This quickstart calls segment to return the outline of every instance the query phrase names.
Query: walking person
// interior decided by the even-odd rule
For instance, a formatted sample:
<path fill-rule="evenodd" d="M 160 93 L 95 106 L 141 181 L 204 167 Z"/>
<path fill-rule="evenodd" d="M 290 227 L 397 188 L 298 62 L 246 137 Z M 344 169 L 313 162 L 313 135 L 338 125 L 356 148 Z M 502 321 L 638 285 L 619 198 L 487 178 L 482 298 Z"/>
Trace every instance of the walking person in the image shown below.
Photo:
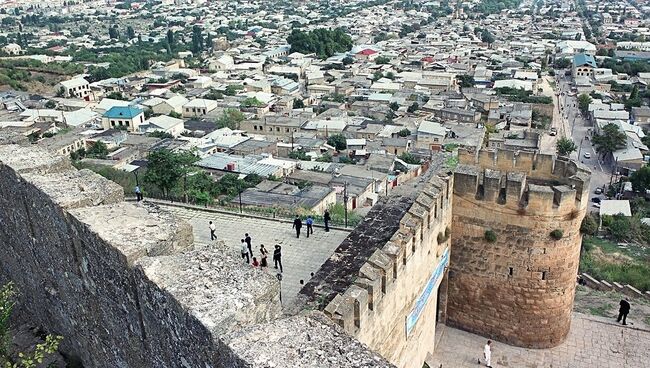
<path fill-rule="evenodd" d="M 627 325 L 626 320 L 626 318 L 630 310 L 630 308 L 629 299 L 626 297 L 620 301 L 619 306 L 620 304 L 618 319 L 617 317 L 617 322 L 620 322 L 622 319 L 622 325 Z"/>
<path fill-rule="evenodd" d="M 487 367 L 492 368 L 491 365 L 491 345 L 492 341 L 490 340 L 489 339 L 484 347 L 484 357 L 485 363 Z M 479 359 L 479 363 L 480 365 L 480 361 Z"/>
<path fill-rule="evenodd" d="M 136 195 L 136 201 L 138 202 L 142 200 L 143 198 L 143 196 L 140 187 L 137 185 L 136 184 L 134 191 Z"/>
<path fill-rule="evenodd" d="M 274 268 L 278 269 L 278 265 L 281 273 L 283 272 L 283 271 L 281 259 L 281 246 L 279 245 L 275 245 L 274 254 L 273 253 L 274 266 L 275 264 Z"/>
<path fill-rule="evenodd" d="M 260 264 L 255 256 L 254 258 L 253 256 L 252 261 L 253 259 L 252 264 L 252 266 L 256 268 L 259 267 Z"/>
<path fill-rule="evenodd" d="M 309 238 L 310 234 L 313 234 L 313 220 L 311 216 L 308 216 L 306 220 L 307 234 L 307 238 Z"/>
<path fill-rule="evenodd" d="M 242 257 L 248 265 L 249 262 L 250 264 L 250 260 L 247 246 L 244 239 L 241 239 L 241 253 Z"/>
<path fill-rule="evenodd" d="M 249 251 L 250 257 L 253 257 L 252 245 L 251 244 L 252 240 L 248 233 L 245 234 L 245 239 L 244 239 L 247 245 Z"/>
<path fill-rule="evenodd" d="M 212 241 L 217 239 L 216 233 L 216 227 L 211 220 L 210 222 L 209 220 L 209 225 L 211 240 Z"/>
<path fill-rule="evenodd" d="M 329 211 L 327 210 L 326 209 L 323 217 L 324 219 L 325 231 L 328 232 L 329 232 L 329 222 L 331 221 L 331 217 Z"/>
<path fill-rule="evenodd" d="M 300 220 L 299 216 L 296 215 L 296 217 L 294 221 L 293 220 L 293 224 L 292 229 L 293 227 L 296 231 L 297 238 L 299 238 L 302 225 L 302 221 Z"/>
<path fill-rule="evenodd" d="M 263 244 L 261 244 L 260 247 L 261 260 L 260 265 L 263 268 L 268 266 L 267 259 L 268 252 L 265 248 Z"/>

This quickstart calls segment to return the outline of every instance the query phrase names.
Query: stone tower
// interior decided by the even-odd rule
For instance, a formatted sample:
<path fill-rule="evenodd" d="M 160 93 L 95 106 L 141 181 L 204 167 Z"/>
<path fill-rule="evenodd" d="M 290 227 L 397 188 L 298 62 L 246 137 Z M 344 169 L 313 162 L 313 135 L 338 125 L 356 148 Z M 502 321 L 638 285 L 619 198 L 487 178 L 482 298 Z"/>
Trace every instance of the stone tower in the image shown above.
<path fill-rule="evenodd" d="M 452 247 L 449 277 L 447 315 L 449 325 L 496 339 L 514 345 L 533 348 L 547 348 L 560 344 L 569 332 L 579 259 L 581 236 L 579 229 L 588 205 L 589 171 L 576 162 L 547 155 L 522 152 L 481 150 L 477 152 L 460 151 L 459 164 L 455 174 L 452 217 Z"/>

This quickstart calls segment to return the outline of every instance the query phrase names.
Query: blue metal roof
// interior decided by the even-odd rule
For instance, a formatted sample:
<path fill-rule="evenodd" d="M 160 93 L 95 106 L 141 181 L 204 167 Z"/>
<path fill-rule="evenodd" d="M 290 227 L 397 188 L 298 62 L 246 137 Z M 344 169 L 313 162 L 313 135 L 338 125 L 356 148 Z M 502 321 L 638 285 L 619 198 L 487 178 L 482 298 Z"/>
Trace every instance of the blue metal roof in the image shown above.
<path fill-rule="evenodd" d="M 582 54 L 576 54 L 573 59 L 574 66 L 577 66 L 588 65 L 596 69 L 597 65 L 593 56 L 588 54 L 580 53 Z"/>
<path fill-rule="evenodd" d="M 143 112 L 141 109 L 131 106 L 115 106 L 106 111 L 103 117 L 114 119 L 131 119 Z"/>

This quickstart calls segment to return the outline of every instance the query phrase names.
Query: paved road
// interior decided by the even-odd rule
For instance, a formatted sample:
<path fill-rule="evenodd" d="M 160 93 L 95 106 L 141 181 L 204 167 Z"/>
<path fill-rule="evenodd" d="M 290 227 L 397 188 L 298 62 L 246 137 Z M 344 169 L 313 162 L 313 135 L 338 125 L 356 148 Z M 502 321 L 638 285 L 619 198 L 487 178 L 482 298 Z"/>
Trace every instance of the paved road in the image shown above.
<path fill-rule="evenodd" d="M 240 255 L 241 240 L 245 233 L 249 233 L 252 239 L 253 256 L 259 256 L 259 247 L 262 243 L 270 253 L 268 259 L 269 265 L 268 272 L 277 273 L 273 267 L 272 254 L 275 243 L 281 245 L 283 266 L 282 293 L 283 302 L 288 303 L 296 296 L 302 286 L 299 281 L 303 279 L 305 283 L 311 278 L 310 274 L 317 271 L 320 267 L 331 255 L 338 246 L 348 236 L 348 231 L 336 230 L 326 232 L 320 227 L 314 228 L 314 234 L 308 238 L 304 237 L 305 226 L 301 238 L 297 239 L 291 224 L 269 219 L 259 219 L 241 216 L 189 209 L 171 206 L 160 205 L 164 208 L 186 220 L 193 226 L 195 242 L 195 246 L 208 246 L 210 242 L 209 221 L 213 221 L 217 228 L 217 236 L 228 244 L 236 255 Z M 241 267 L 245 267 L 244 260 Z"/>
<path fill-rule="evenodd" d="M 581 162 L 591 169 L 592 173 L 590 188 L 590 199 L 596 196 L 594 192 L 596 188 L 605 186 L 610 183 L 611 168 L 598 160 L 598 154 L 591 142 L 591 136 L 592 126 L 580 113 L 577 100 L 577 96 L 570 96 L 570 77 L 564 77 L 563 72 L 557 71 L 557 90 L 560 94 L 559 99 L 562 130 L 565 136 L 572 138 L 578 147 L 578 151 L 572 153 L 571 157 Z M 590 201 L 590 210 L 598 211 L 597 210 Z M 587 152 L 590 157 L 584 157 Z M 604 198 L 601 194 L 599 197 Z"/>
<path fill-rule="evenodd" d="M 594 317 L 574 312 L 570 333 L 565 342 L 554 348 L 542 350 L 519 348 L 496 342 L 492 346 L 492 367 L 497 368 L 501 367 L 522 368 L 641 368 L 650 366 L 650 331 L 641 330 L 623 327 L 606 318 Z M 441 363 L 443 368 L 478 368 L 477 358 L 482 355 L 483 347 L 487 340 L 486 338 L 456 329 L 446 327 L 441 340 L 429 362 L 429 367 L 438 368 Z"/>

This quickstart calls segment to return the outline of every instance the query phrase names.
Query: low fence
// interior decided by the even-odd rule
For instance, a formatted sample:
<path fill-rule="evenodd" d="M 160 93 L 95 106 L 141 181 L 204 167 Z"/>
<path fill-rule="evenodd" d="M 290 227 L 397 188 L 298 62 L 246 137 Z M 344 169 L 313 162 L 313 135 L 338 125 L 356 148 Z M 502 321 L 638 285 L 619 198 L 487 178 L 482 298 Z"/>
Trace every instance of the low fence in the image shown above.
<path fill-rule="evenodd" d="M 232 202 L 222 203 L 217 202 L 211 203 L 199 202 L 190 198 L 175 197 L 171 196 L 165 197 L 152 195 L 148 195 L 147 199 L 154 199 L 162 203 L 167 203 L 173 205 L 187 205 L 188 208 L 202 208 L 232 214 L 239 214 L 262 218 L 293 221 L 297 215 L 304 221 L 308 215 L 312 217 L 315 226 L 324 226 L 323 214 L 316 214 L 310 213 L 303 208 L 298 207 L 294 208 L 274 207 L 262 207 L 246 205 L 240 205 Z M 331 213 L 331 219 L 328 225 L 332 228 L 339 228 L 343 230 L 353 228 L 357 226 L 361 219 L 357 218 L 349 218 L 346 227 L 345 217 Z M 135 200 L 135 197 L 129 197 L 130 200 Z"/>
<path fill-rule="evenodd" d="M 610 282 L 603 280 L 598 281 L 593 277 L 586 273 L 579 274 L 583 281 L 585 286 L 596 290 L 607 291 L 617 291 L 634 298 L 645 298 L 650 300 L 650 291 L 643 292 L 635 288 L 628 284 L 624 285 L 616 282 Z"/>

